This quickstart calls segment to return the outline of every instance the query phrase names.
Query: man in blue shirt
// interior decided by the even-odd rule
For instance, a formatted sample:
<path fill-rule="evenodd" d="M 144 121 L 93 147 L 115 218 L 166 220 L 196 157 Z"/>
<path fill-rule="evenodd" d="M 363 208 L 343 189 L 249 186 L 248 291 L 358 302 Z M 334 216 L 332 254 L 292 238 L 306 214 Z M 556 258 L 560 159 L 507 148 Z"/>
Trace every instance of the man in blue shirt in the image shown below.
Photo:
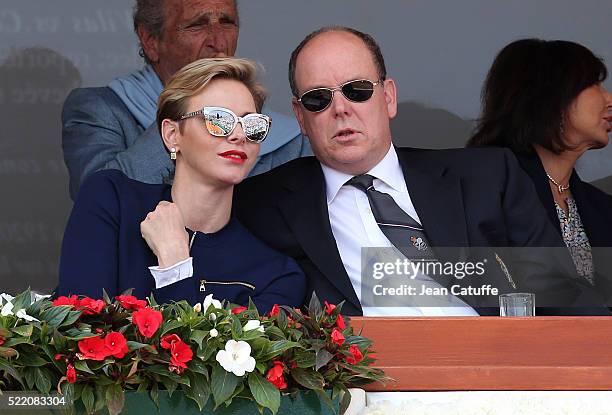
<path fill-rule="evenodd" d="M 73 201 L 83 180 L 90 174 L 101 169 L 119 169 L 131 178 L 148 183 L 170 182 L 174 168 L 155 125 L 157 99 L 168 79 L 183 66 L 198 59 L 231 56 L 235 54 L 239 30 L 238 10 L 235 0 L 137 0 L 134 11 L 134 28 L 139 38 L 141 49 L 140 53 L 147 63 L 143 69 L 115 79 L 106 87 L 74 89 L 64 103 L 62 118 L 63 126 L 62 141 L 64 157 L 70 176 L 70 194 Z M 272 128 L 260 151 L 259 158 L 250 175 L 258 174 L 298 157 L 312 154 L 308 142 L 300 133 L 299 127 L 293 118 L 264 109 L 265 113 L 273 118 Z"/>

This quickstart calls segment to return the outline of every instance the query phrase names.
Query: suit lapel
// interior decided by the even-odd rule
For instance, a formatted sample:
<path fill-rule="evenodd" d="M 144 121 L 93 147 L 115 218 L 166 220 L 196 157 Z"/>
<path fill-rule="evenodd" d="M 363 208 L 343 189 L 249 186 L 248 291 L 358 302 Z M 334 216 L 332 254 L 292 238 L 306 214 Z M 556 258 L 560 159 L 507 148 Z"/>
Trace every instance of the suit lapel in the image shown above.
<path fill-rule="evenodd" d="M 359 311 L 361 306 L 342 262 L 330 225 L 324 185 L 325 181 L 320 165 L 316 162 L 308 172 L 305 168 L 301 173 L 299 182 L 294 177 L 284 183 L 288 193 L 286 197 L 279 200 L 279 206 L 282 213 L 305 253 L 321 272 Z"/>
<path fill-rule="evenodd" d="M 465 247 L 469 245 L 467 231 L 466 218 L 460 181 L 457 177 L 445 173 L 445 169 L 438 161 L 430 160 L 430 165 L 428 161 L 427 152 L 416 152 L 406 149 L 397 149 L 398 156 L 410 197 L 424 228 L 432 247 Z"/>

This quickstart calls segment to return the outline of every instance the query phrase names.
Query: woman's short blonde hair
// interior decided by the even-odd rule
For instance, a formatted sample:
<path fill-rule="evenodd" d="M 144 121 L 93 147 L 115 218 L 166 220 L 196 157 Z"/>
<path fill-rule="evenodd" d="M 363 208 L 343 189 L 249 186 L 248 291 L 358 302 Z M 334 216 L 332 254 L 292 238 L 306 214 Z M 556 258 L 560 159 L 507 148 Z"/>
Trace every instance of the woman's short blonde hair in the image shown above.
<path fill-rule="evenodd" d="M 199 93 L 214 79 L 229 79 L 241 82 L 247 87 L 253 97 L 257 111 L 261 112 L 267 94 L 264 88 L 257 80 L 259 73 L 259 66 L 251 60 L 229 57 L 227 58 L 216 58 L 202 59 L 192 62 L 181 69 L 170 78 L 158 100 L 157 121 L 158 130 L 161 134 L 161 124 L 164 119 L 178 120 L 187 112 L 188 100 Z"/>

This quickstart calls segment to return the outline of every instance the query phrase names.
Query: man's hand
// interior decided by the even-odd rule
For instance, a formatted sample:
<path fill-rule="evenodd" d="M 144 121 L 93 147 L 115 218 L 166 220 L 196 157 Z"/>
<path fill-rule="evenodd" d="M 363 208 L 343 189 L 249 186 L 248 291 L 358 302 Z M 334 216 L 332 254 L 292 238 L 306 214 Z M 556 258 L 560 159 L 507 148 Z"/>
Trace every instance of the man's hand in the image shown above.
<path fill-rule="evenodd" d="M 157 257 L 160 268 L 166 268 L 186 259 L 190 256 L 189 249 L 188 235 L 185 229 L 184 222 L 180 210 L 176 204 L 165 201 L 161 201 L 152 212 L 148 213 L 144 221 L 142 221 L 140 226 L 142 236 Z"/>

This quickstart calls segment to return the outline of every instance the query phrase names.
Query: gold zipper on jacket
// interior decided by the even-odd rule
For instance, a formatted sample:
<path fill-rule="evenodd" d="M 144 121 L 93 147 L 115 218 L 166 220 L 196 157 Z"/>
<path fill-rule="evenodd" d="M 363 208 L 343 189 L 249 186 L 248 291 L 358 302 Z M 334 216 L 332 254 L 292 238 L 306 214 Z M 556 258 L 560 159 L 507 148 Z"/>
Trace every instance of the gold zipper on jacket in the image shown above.
<path fill-rule="evenodd" d="M 245 282 L 237 281 L 206 281 L 208 280 L 201 279 L 199 288 L 200 292 L 204 292 L 206 288 L 205 285 L 207 284 L 228 285 L 241 285 L 251 289 L 251 290 L 255 290 L 257 288 L 253 285 Z"/>

